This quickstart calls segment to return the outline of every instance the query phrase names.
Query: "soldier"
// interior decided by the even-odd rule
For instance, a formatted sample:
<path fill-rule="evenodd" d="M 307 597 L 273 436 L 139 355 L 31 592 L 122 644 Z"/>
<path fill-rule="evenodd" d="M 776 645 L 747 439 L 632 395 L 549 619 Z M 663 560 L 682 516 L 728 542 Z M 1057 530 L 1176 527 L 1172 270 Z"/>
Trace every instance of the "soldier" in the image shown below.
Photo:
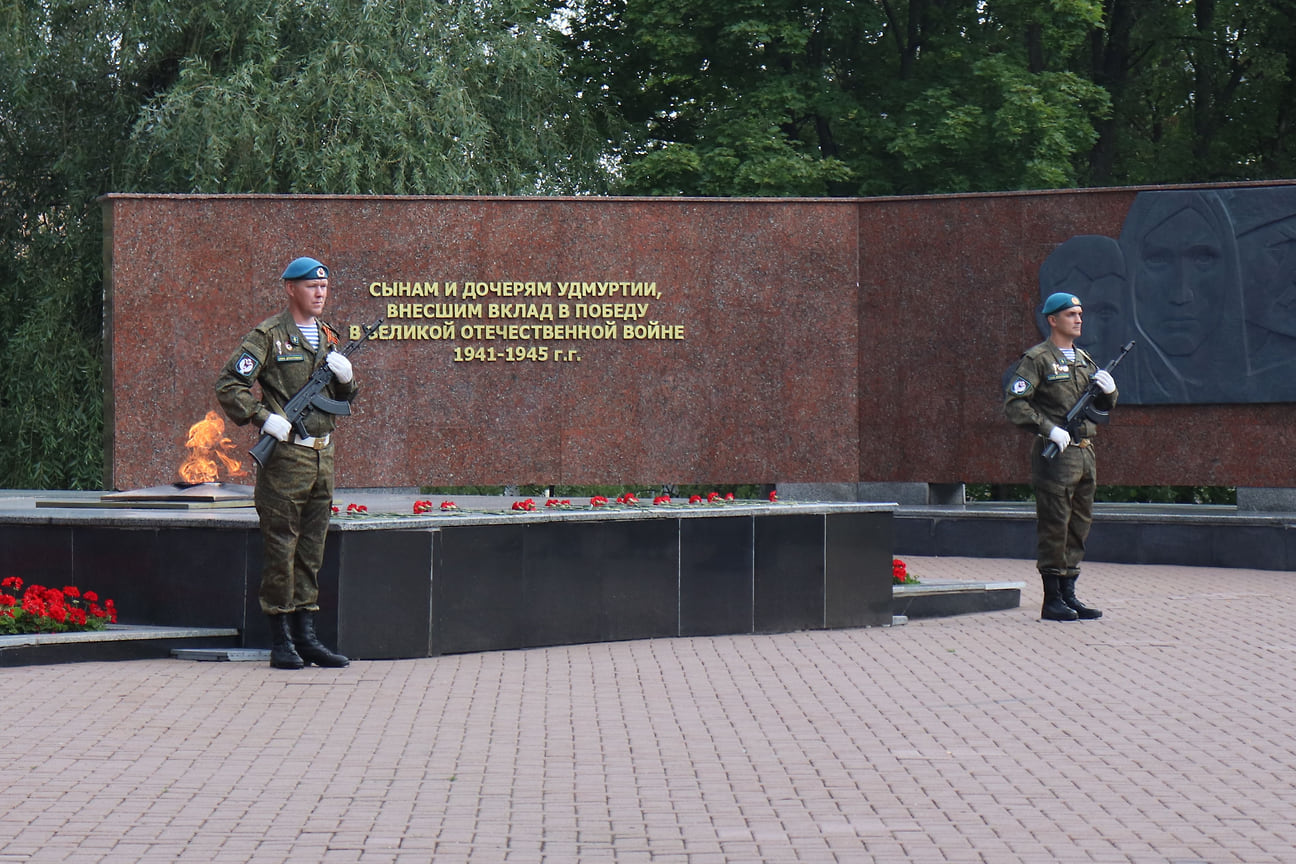
<path fill-rule="evenodd" d="M 260 607 L 268 617 L 272 636 L 271 667 L 300 670 L 307 662 L 329 667 L 347 667 L 349 659 L 326 648 L 316 637 L 314 617 L 318 609 L 318 577 L 332 506 L 334 465 L 332 436 L 335 416 L 313 410 L 304 421 L 310 436 L 298 435 L 284 415 L 283 407 L 321 365 L 327 365 L 333 376 L 326 393 L 332 398 L 349 402 L 358 393 L 350 360 L 334 349 L 340 341 L 336 331 L 320 319 L 328 294 L 328 268 L 311 257 L 298 257 L 282 273 L 288 301 L 288 309 L 260 323 L 245 338 L 224 367 L 216 383 L 216 396 L 227 415 L 239 426 L 252 422 L 280 442 L 265 465 L 258 470 L 254 496 L 265 550 L 259 594 Z M 259 384 L 259 395 L 253 392 L 253 384 Z"/>
<path fill-rule="evenodd" d="M 1111 410 L 1118 396 L 1112 374 L 1099 368 L 1085 351 L 1074 344 L 1082 329 L 1082 306 L 1079 298 L 1066 292 L 1051 294 L 1045 301 L 1042 310 L 1050 328 L 1049 338 L 1027 351 L 1007 378 L 1004 407 L 1008 420 L 1036 435 L 1031 452 L 1032 478 L 1037 510 L 1037 566 L 1043 582 L 1044 598 L 1041 619 L 1061 621 L 1100 618 L 1101 611 L 1085 605 L 1075 597 L 1075 584 L 1091 524 L 1096 478 L 1096 462 L 1093 441 L 1097 425 L 1084 419 L 1075 440 L 1063 425 L 1065 416 L 1093 380 L 1101 391 L 1093 403 L 1099 410 Z M 1061 451 L 1051 460 L 1041 455 L 1046 444 L 1052 440 Z"/>

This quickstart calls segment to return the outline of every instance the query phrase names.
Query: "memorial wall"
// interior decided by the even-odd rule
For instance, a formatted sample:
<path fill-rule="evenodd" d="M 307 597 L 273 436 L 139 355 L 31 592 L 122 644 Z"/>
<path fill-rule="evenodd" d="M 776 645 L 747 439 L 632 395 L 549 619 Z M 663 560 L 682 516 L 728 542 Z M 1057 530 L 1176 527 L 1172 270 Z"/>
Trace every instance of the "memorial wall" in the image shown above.
<path fill-rule="evenodd" d="M 1086 332 L 1099 363 L 1124 338 L 1138 343 L 1116 376 L 1125 397 L 1099 440 L 1101 481 L 1110 483 L 1296 486 L 1296 467 L 1283 457 L 1295 443 L 1296 302 L 1295 185 L 1252 184 L 1181 189 L 1117 189 L 866 199 L 686 199 L 111 195 L 104 198 L 107 486 L 121 490 L 170 483 L 195 447 L 191 428 L 217 408 L 212 382 L 246 330 L 286 305 L 279 274 L 290 259 L 309 254 L 331 267 L 327 320 L 349 334 L 383 317 L 378 336 L 353 356 L 362 391 L 336 437 L 338 482 L 343 488 L 497 484 L 937 482 L 1026 482 L 1026 438 L 1002 417 L 999 382 L 1006 365 L 1041 337 L 1036 313 L 1042 293 L 1069 289 L 1086 299 Z M 224 428 L 222 478 L 247 483 L 252 429 Z"/>

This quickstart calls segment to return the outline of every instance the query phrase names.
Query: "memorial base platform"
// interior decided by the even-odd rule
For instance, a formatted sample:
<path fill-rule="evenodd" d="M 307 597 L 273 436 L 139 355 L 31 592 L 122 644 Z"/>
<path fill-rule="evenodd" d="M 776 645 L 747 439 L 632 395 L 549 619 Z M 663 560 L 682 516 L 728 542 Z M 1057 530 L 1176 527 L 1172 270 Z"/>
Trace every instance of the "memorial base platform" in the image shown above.
<path fill-rule="evenodd" d="M 322 640 L 355 659 L 381 659 L 671 636 L 716 635 L 891 625 L 892 619 L 891 569 L 894 504 L 735 502 L 709 505 L 619 506 L 510 512 L 507 501 L 461 502 L 462 510 L 414 515 L 407 499 L 398 512 L 388 499 L 348 495 L 343 490 L 335 500 L 344 512 L 332 522 L 322 573 L 318 630 Z M 66 493 L 70 506 L 59 507 L 59 493 L 0 494 L 0 571 L 46 586 L 76 585 L 114 599 L 123 624 L 237 630 L 237 649 L 268 648 L 269 632 L 255 596 L 261 567 L 261 544 L 255 511 L 245 508 L 182 510 L 94 506 L 94 493 Z M 363 504 L 367 512 L 347 515 L 350 503 Z"/>

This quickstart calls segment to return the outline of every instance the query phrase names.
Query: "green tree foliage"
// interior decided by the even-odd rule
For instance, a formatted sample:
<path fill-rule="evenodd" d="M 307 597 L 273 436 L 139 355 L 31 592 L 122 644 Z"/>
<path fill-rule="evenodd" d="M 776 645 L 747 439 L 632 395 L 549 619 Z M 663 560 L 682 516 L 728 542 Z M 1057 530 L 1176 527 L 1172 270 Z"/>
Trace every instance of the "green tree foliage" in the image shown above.
<path fill-rule="evenodd" d="M 1296 119 L 1296 0 L 1278 0 L 1169 2 L 1165 0 L 1105 0 L 1103 26 L 1092 29 L 1087 53 L 1090 77 L 1111 95 L 1112 111 L 1100 124 L 1100 138 L 1092 152 L 1087 184 L 1106 185 L 1284 178 L 1296 175 L 1296 140 L 1291 133 Z"/>
<path fill-rule="evenodd" d="M 1175 504 L 1237 506 L 1237 487 L 1199 486 L 1126 486 L 1098 485 L 1095 494 L 1095 501 L 1099 503 Z M 973 502 L 1009 501 L 1025 502 L 1034 500 L 1034 489 L 1028 484 L 967 484 L 965 489 L 966 501 Z"/>
<path fill-rule="evenodd" d="M 1288 177 L 1296 172 L 1296 136 L 1290 135 L 1296 101 L 1296 0 L 836 0 L 810 5 L 790 0 L 740 0 L 722 5 L 696 0 L 586 0 L 573 22 L 571 42 L 584 83 L 624 125 L 608 127 L 621 172 L 620 191 L 644 194 L 770 195 L 871 195 Z"/>
<path fill-rule="evenodd" d="M 238 4 L 213 4 L 192 13 L 167 36 L 178 73 L 174 82 L 145 104 L 134 126 L 121 181 L 124 187 L 203 192 L 298 192 L 414 194 L 482 194 L 575 193 L 599 189 L 598 157 L 603 145 L 584 118 L 586 109 L 565 82 L 554 30 L 544 22 L 549 10 L 525 3 L 376 0 L 352 3 L 245 0 Z"/>
<path fill-rule="evenodd" d="M 0 351 L 6 359 L 6 374 L 0 380 L 0 484 L 19 488 L 96 487 L 102 482 L 101 215 L 94 197 L 107 190 L 115 146 L 132 113 L 123 107 L 109 34 L 112 11 L 93 3 L 55 4 L 5 2 L 0 7 L 0 206 Z"/>
<path fill-rule="evenodd" d="M 8 364 L 0 389 L 0 487 L 99 488 L 103 479 L 102 216 L 97 197 L 108 192 L 249 192 L 518 194 L 599 191 L 602 144 L 566 76 L 548 6 L 520 0 L 330 2 L 326 0 L 233 0 L 190 3 L 71 0 L 0 0 L 0 349 Z"/>
<path fill-rule="evenodd" d="M 652 194 L 757 195 L 844 195 L 1053 187 L 1075 184 L 1083 159 L 1097 138 L 1093 122 L 1108 109 L 1105 91 L 1065 65 L 1102 19 L 1097 0 L 970 2 L 927 0 L 902 3 L 841 0 L 809 6 L 794 0 L 745 0 L 721 5 L 700 0 L 589 0 L 573 27 L 572 42 L 585 59 L 578 65 L 591 88 L 602 81 L 604 97 L 627 123 L 619 145 L 624 191 Z"/>

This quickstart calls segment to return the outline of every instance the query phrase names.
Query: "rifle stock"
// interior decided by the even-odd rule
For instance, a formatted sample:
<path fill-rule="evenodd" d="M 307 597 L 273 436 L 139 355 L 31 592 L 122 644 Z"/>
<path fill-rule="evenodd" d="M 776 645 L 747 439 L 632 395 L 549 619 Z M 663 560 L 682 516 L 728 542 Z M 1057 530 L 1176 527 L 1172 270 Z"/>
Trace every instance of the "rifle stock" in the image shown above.
<path fill-rule="evenodd" d="M 336 415 L 350 415 L 350 404 L 330 399 L 321 395 L 334 376 L 326 364 L 315 370 L 308 382 L 290 399 L 284 410 L 284 414 L 298 435 L 306 436 L 304 421 L 311 411 L 319 410 Z M 264 467 L 272 455 L 278 442 L 274 436 L 263 433 L 249 452 L 259 467 Z M 358 338 L 351 341 L 339 352 L 348 357 L 366 342 L 378 329 L 385 319 L 383 315 L 371 325 L 362 325 L 363 334 Z"/>

